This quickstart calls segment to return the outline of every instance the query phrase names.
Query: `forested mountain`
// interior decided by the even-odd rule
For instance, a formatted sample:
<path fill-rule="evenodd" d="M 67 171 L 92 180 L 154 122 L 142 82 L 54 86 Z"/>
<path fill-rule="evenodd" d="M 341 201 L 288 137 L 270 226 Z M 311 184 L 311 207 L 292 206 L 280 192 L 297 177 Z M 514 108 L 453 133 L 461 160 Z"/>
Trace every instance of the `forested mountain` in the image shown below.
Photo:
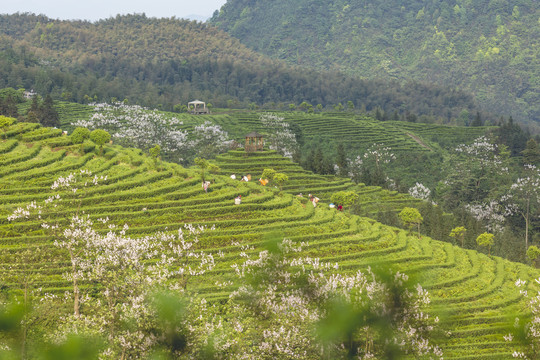
<path fill-rule="evenodd" d="M 459 117 L 465 111 L 473 116 L 478 110 L 470 94 L 441 85 L 426 85 L 416 82 L 401 83 L 396 81 L 362 80 L 337 72 L 316 72 L 297 66 L 293 67 L 280 60 L 272 60 L 256 53 L 222 31 L 198 22 L 175 19 L 157 19 L 139 15 L 119 16 L 93 23 L 80 21 L 60 21 L 30 14 L 0 15 L 0 87 L 35 89 L 40 94 L 52 94 L 54 98 L 80 102 L 101 101 L 126 98 L 133 103 L 166 109 L 199 98 L 220 107 L 265 106 L 289 109 L 289 104 L 299 104 L 305 101 L 315 106 L 330 107 L 340 104 L 346 106 L 349 101 L 358 108 L 370 111 L 379 107 L 389 114 L 396 112 L 402 115 L 409 113 L 439 118 L 440 122 L 446 122 Z"/>
<path fill-rule="evenodd" d="M 539 50 L 540 26 L 538 0 L 442 0 L 409 1 L 391 0 L 277 0 L 273 1 L 255 0 L 229 0 L 213 17 L 210 22 L 226 31 L 254 50 L 291 63 L 327 70 L 334 69 L 365 78 L 404 81 L 412 79 L 459 88 L 471 92 L 484 108 L 527 122 L 540 122 Z"/>

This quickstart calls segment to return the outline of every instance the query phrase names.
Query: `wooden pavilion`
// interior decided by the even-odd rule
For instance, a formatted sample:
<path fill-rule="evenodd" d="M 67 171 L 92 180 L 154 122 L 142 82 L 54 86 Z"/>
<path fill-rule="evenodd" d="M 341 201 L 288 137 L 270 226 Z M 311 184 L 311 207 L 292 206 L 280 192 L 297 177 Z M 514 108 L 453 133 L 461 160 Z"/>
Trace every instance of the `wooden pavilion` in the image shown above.
<path fill-rule="evenodd" d="M 192 114 L 209 114 L 209 111 L 205 104 L 206 103 L 199 100 L 195 100 L 193 101 L 188 103 L 188 111 Z"/>
<path fill-rule="evenodd" d="M 245 151 L 248 152 L 262 151 L 263 149 L 264 144 L 263 135 L 260 134 L 256 132 L 251 132 L 244 137 L 246 138 L 245 145 Z"/>

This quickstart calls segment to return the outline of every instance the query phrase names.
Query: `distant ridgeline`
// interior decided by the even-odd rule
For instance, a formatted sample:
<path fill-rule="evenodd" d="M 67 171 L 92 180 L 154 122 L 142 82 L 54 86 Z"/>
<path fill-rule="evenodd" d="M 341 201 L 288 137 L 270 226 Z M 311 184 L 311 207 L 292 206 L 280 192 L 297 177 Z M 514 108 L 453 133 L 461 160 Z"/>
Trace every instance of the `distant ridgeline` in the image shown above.
<path fill-rule="evenodd" d="M 17 14 L 0 16 L 0 88 L 7 87 L 33 89 L 40 94 L 51 94 L 53 98 L 84 103 L 95 101 L 108 102 L 114 99 L 169 110 L 198 98 L 217 107 L 250 108 L 263 107 L 288 110 L 290 103 L 297 107 L 304 102 L 323 109 L 346 108 L 350 105 L 361 111 L 375 111 L 378 107 L 387 114 L 424 116 L 442 123 L 452 119 L 473 117 L 479 109 L 470 94 L 455 88 L 448 88 L 444 82 L 428 85 L 396 78 L 364 80 L 346 75 L 332 68 L 332 72 L 317 72 L 297 66 L 293 67 L 280 60 L 272 60 L 251 50 L 224 32 L 208 25 L 184 20 L 147 18 L 143 15 L 127 15 L 96 22 L 66 21 L 53 20 L 43 16 Z"/>
<path fill-rule="evenodd" d="M 396 0 L 357 0 L 323 1 L 301 0 L 253 1 L 229 0 L 209 22 L 224 30 L 250 48 L 288 63 L 326 70 L 337 70 L 364 78 L 406 81 L 411 79 L 449 86 L 473 93 L 476 100 L 484 109 L 525 122 L 536 123 L 540 122 L 540 105 L 538 77 L 540 73 L 540 41 L 539 2 L 534 0 L 422 1 L 405 2 Z"/>

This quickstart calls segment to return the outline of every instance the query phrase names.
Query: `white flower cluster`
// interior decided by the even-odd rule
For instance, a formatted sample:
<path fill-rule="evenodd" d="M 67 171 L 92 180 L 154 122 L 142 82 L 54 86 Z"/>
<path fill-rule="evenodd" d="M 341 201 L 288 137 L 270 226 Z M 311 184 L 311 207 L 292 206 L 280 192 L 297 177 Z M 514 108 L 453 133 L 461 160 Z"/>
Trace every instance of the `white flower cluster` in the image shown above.
<path fill-rule="evenodd" d="M 382 164 L 387 164 L 396 159 L 396 157 L 392 151 L 391 147 L 384 146 L 384 144 L 374 143 L 366 151 L 363 155 L 363 159 L 369 159 L 375 162 L 377 165 Z"/>
<path fill-rule="evenodd" d="M 288 123 L 284 121 L 284 118 L 272 113 L 263 113 L 259 118 L 267 134 L 267 139 L 266 141 L 270 149 L 275 150 L 285 157 L 291 158 L 297 146 L 296 136 L 290 129 L 290 127 Z"/>
<path fill-rule="evenodd" d="M 279 251 L 260 251 L 257 257 L 251 258 L 244 253 L 242 264 L 232 265 L 236 273 L 242 278 L 257 279 L 257 281 L 250 280 L 230 295 L 232 302 L 238 301 L 242 314 L 253 312 L 257 316 L 262 316 L 265 325 L 261 332 L 263 340 L 258 350 L 258 355 L 250 358 L 272 357 L 297 358 L 309 358 L 321 352 L 330 358 L 346 348 L 347 343 L 337 343 L 332 346 L 317 344 L 311 336 L 312 329 L 329 315 L 329 308 L 322 305 L 340 299 L 353 309 L 368 309 L 373 316 L 392 317 L 393 338 L 381 340 L 383 344 L 391 341 L 399 346 L 405 352 L 413 353 L 419 356 L 431 355 L 442 359 L 442 352 L 440 348 L 431 344 L 427 336 L 433 331 L 438 319 L 431 319 L 425 308 L 430 302 L 429 293 L 418 284 L 410 291 L 406 289 L 401 293 L 403 307 L 397 311 L 392 306 L 390 287 L 404 287 L 408 280 L 408 275 L 398 272 L 392 275 L 394 284 L 387 284 L 368 268 L 366 273 L 359 271 L 350 275 L 337 274 L 330 271 L 338 268 L 337 264 L 324 263 L 317 259 L 299 256 L 298 251 L 308 244 L 295 245 L 292 241 L 286 239 L 278 244 Z M 367 337 L 360 343 L 373 344 L 373 334 L 378 332 L 364 325 L 360 333 Z M 371 358 L 374 354 L 372 347 L 357 349 L 359 358 Z M 307 279 L 307 286 L 297 286 L 299 279 Z M 251 328 L 251 332 L 256 332 L 257 328 Z"/>
<path fill-rule="evenodd" d="M 33 214 L 40 220 L 45 207 L 50 206 L 57 207 L 56 202 L 61 201 L 62 197 L 58 193 L 48 197 L 48 198 L 44 200 L 42 204 L 37 204 L 35 200 L 24 207 L 17 208 L 12 214 L 7 217 L 8 221 L 12 221 L 23 218 L 29 219 Z M 71 173 L 67 176 L 63 177 L 61 176 L 56 179 L 51 186 L 51 190 L 59 190 L 66 189 L 74 193 L 79 189 L 76 186 L 88 187 L 89 183 L 83 179 L 86 176 L 90 177 L 92 174 L 90 170 L 82 169 L 77 173 Z M 91 184 L 95 186 L 99 185 L 99 181 L 107 181 L 107 176 L 102 176 L 98 177 L 96 174 L 91 180 Z M 49 229 L 55 229 L 58 227 L 43 223 L 42 227 Z"/>
<path fill-rule="evenodd" d="M 190 139 L 187 146 L 190 148 L 198 155 L 206 158 L 215 156 L 215 155 L 225 151 L 230 147 L 233 142 L 234 141 L 229 139 L 228 133 L 222 129 L 219 125 L 211 123 L 210 121 L 205 121 L 204 123 L 194 127 L 194 132 L 190 135 Z"/>
<path fill-rule="evenodd" d="M 465 208 L 472 216 L 478 220 L 486 222 L 486 227 L 489 231 L 494 232 L 501 232 L 503 229 L 503 225 L 505 221 L 504 210 L 501 206 L 500 203 L 492 199 L 489 203 L 473 204 L 466 204 Z"/>
<path fill-rule="evenodd" d="M 353 159 L 347 159 L 349 171 L 348 176 L 354 181 L 359 183 L 362 179 L 362 175 L 369 171 L 374 167 L 379 171 L 380 171 L 383 165 L 391 163 L 396 157 L 391 148 L 379 143 L 374 143 L 362 154 Z M 393 190 L 397 190 L 398 187 L 395 181 L 382 172 L 386 179 L 384 181 L 388 189 Z"/>
<path fill-rule="evenodd" d="M 514 326 L 519 333 L 525 333 L 527 346 L 519 351 L 514 350 L 512 354 L 513 358 L 527 359 L 535 359 L 538 354 L 538 349 L 540 345 L 540 291 L 537 291 L 536 295 L 529 296 L 526 286 L 526 282 L 520 279 L 515 282 L 516 287 L 518 288 L 520 293 L 527 300 L 527 309 L 530 313 L 530 317 L 527 323 L 520 324 L 520 319 L 516 318 L 514 322 Z M 511 333 L 503 336 L 504 340 L 508 342 L 513 341 L 514 337 Z M 536 284 L 540 286 L 540 278 L 534 280 Z"/>
<path fill-rule="evenodd" d="M 159 144 L 163 151 L 172 152 L 184 149 L 187 146 L 188 134 L 178 127 L 183 123 L 175 117 L 168 117 L 161 113 L 155 110 L 149 110 L 140 106 L 132 105 L 127 105 L 120 102 L 110 104 L 94 104 L 94 112 L 88 120 L 79 120 L 71 125 L 85 127 L 91 129 L 104 129 L 110 132 L 112 136 L 121 143 L 144 149 L 150 148 Z"/>
<path fill-rule="evenodd" d="M 357 182 L 359 181 L 359 178 L 363 171 L 363 162 L 364 164 L 363 157 L 359 154 L 356 158 L 352 159 L 349 158 L 347 159 L 349 172 L 347 175 L 352 179 Z"/>
<path fill-rule="evenodd" d="M 54 246 L 67 249 L 71 256 L 72 269 L 64 274 L 65 278 L 77 284 L 81 281 L 92 281 L 100 284 L 100 292 L 87 306 L 97 306 L 92 316 L 75 315 L 74 324 L 93 319 L 84 326 L 95 330 L 112 327 L 110 314 L 117 314 L 121 321 L 132 321 L 137 318 L 138 328 L 117 330 L 109 336 L 111 341 L 119 346 L 124 351 L 142 356 L 154 345 L 157 339 L 153 334 L 146 331 L 144 323 L 152 322 L 156 315 L 147 305 L 146 300 L 151 290 L 157 286 L 185 291 L 189 277 L 200 276 L 215 266 L 213 256 L 194 249 L 198 241 L 198 236 L 209 229 L 204 226 L 194 226 L 188 223 L 175 234 L 160 233 L 139 238 L 126 237 L 127 225 L 118 232 L 111 230 L 104 234 L 96 230 L 89 216 L 80 217 L 74 216 L 69 227 L 64 229 L 61 237 L 54 242 Z M 79 288 L 74 286 L 74 294 L 83 303 Z M 109 219 L 98 219 L 105 225 Z M 114 354 L 114 350 L 110 347 L 107 352 Z"/>
<path fill-rule="evenodd" d="M 540 201 L 540 170 L 533 166 L 527 166 L 526 164 L 525 168 L 529 172 L 528 176 L 517 179 L 510 187 L 509 191 L 500 198 L 500 203 L 505 205 L 503 215 L 508 216 L 521 213 L 522 214 L 526 214 L 529 212 L 527 208 Z"/>
<path fill-rule="evenodd" d="M 482 156 L 487 153 L 492 153 L 497 150 L 497 146 L 489 141 L 487 137 L 482 136 L 474 140 L 475 141 L 470 145 L 460 144 L 456 149 L 457 152 L 461 152 L 466 153 L 470 155 L 477 156 Z"/>
<path fill-rule="evenodd" d="M 64 304 L 73 301 L 73 315 L 60 319 L 57 329 L 47 336 L 55 342 L 65 341 L 67 334 L 74 333 L 106 337 L 109 346 L 101 355 L 105 358 L 144 358 L 159 339 L 149 329 L 158 327 L 156 310 L 150 307 L 147 301 L 155 288 L 185 291 L 189 279 L 203 274 L 215 267 L 213 255 L 196 249 L 200 236 L 211 228 L 186 224 L 175 234 L 158 233 L 154 235 L 137 238 L 125 236 L 129 226 L 117 227 L 106 217 L 97 219 L 99 227 L 109 229 L 106 233 L 97 229 L 89 216 L 74 215 L 69 217 L 70 225 L 63 227 L 43 223 L 41 227 L 53 232 L 55 246 L 65 250 L 71 265 L 62 276 L 72 283 L 72 290 L 65 292 Z M 99 184 L 101 178 L 93 178 L 90 171 L 82 171 L 56 180 L 53 189 L 73 188 L 84 183 L 89 186 Z M 44 201 L 44 206 L 34 202 L 18 209 L 9 217 L 10 221 L 22 217 L 28 218 L 44 211 L 48 205 L 60 199 L 60 195 L 53 195 Z M 39 306 L 57 306 L 57 296 L 46 295 L 41 297 Z M 80 285 L 84 281 L 99 283 L 99 287 L 92 289 L 93 293 L 90 297 Z M 216 349 L 226 349 L 236 342 L 225 338 L 216 342 Z M 206 340 L 215 334 L 207 333 Z M 125 323 L 130 323 L 130 327 L 122 327 Z M 193 318 L 188 318 L 187 322 L 193 322 Z M 91 178 L 85 182 L 84 176 Z M 225 257 L 221 251 L 218 256 Z M 215 324 L 214 329 L 220 328 Z"/>
<path fill-rule="evenodd" d="M 475 139 L 473 143 L 469 145 L 461 144 L 454 150 L 459 153 L 465 154 L 479 162 L 481 166 L 488 167 L 497 167 L 499 172 L 506 173 L 508 172 L 508 168 L 501 166 L 503 162 L 499 154 L 499 149 L 497 145 L 489 140 L 486 136 L 482 136 L 476 139 Z"/>
<path fill-rule="evenodd" d="M 196 126 L 191 134 L 181 128 L 184 123 L 174 116 L 169 116 L 155 110 L 151 110 L 138 106 L 115 103 L 113 104 L 94 104 L 94 114 L 87 120 L 79 120 L 71 125 L 86 127 L 90 129 L 106 129 L 119 143 L 144 149 L 148 149 L 156 145 L 160 146 L 162 151 L 169 156 L 174 156 L 178 160 L 185 160 L 186 154 L 194 154 L 194 156 L 211 157 L 228 149 L 232 142 L 229 138 L 227 133 L 219 125 L 206 121 L 202 124 Z"/>
<path fill-rule="evenodd" d="M 416 182 L 415 186 L 411 187 L 408 192 L 412 197 L 426 201 L 428 201 L 431 195 L 431 193 L 430 189 L 423 185 L 423 184 Z"/>
<path fill-rule="evenodd" d="M 220 142 L 231 142 L 228 140 L 228 136 L 227 132 L 222 129 L 219 125 L 213 124 L 209 121 L 206 121 L 202 124 L 194 127 L 194 133 L 199 136 L 195 136 L 199 139 L 197 140 L 211 140 L 216 139 Z"/>
<path fill-rule="evenodd" d="M 205 226 L 195 226 L 191 224 L 184 224 L 183 229 L 179 228 L 177 234 L 158 233 L 154 236 L 146 237 L 147 241 L 157 244 L 153 254 L 160 259 L 148 268 L 152 275 L 155 284 L 165 284 L 173 279 L 176 284 L 175 289 L 186 290 L 189 280 L 193 277 L 204 275 L 207 271 L 212 270 L 215 266 L 215 260 L 213 254 L 202 251 L 197 251 L 196 248 L 199 242 L 198 236 L 209 230 L 214 230 L 214 226 L 209 229 Z M 174 268 L 178 268 L 175 272 Z"/>
<path fill-rule="evenodd" d="M 32 201 L 32 202 L 28 204 L 24 207 L 18 207 L 12 214 L 7 217 L 8 221 L 12 221 L 17 219 L 24 218 L 28 219 L 31 215 L 32 211 L 36 210 L 39 212 L 41 212 L 42 207 L 38 205 L 35 201 Z"/>
<path fill-rule="evenodd" d="M 515 183 L 511 185 L 511 191 L 516 191 L 521 193 L 526 196 L 540 196 L 540 168 L 538 171 L 535 167 L 530 175 L 525 177 L 519 178 L 515 181 Z"/>
<path fill-rule="evenodd" d="M 57 178 L 53 184 L 51 185 L 51 189 L 54 190 L 58 188 L 69 187 L 76 181 L 75 175 L 71 173 L 66 177 L 61 177 Z"/>

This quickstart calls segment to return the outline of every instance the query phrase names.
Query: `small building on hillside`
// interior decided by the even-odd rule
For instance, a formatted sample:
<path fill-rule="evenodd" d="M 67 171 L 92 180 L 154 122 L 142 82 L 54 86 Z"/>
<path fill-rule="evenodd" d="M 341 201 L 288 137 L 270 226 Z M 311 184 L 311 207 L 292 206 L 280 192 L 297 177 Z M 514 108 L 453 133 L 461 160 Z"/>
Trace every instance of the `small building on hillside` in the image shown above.
<path fill-rule="evenodd" d="M 264 144 L 263 135 L 260 134 L 256 132 L 250 132 L 250 133 L 246 135 L 245 147 L 245 151 L 248 152 L 262 151 L 263 149 Z"/>
<path fill-rule="evenodd" d="M 23 95 L 25 99 L 30 100 L 35 96 L 38 94 L 32 89 L 29 91 L 24 91 Z"/>
<path fill-rule="evenodd" d="M 188 103 L 188 112 L 192 114 L 209 114 L 209 111 L 205 104 L 206 103 L 199 100 L 195 100 L 193 101 Z"/>

